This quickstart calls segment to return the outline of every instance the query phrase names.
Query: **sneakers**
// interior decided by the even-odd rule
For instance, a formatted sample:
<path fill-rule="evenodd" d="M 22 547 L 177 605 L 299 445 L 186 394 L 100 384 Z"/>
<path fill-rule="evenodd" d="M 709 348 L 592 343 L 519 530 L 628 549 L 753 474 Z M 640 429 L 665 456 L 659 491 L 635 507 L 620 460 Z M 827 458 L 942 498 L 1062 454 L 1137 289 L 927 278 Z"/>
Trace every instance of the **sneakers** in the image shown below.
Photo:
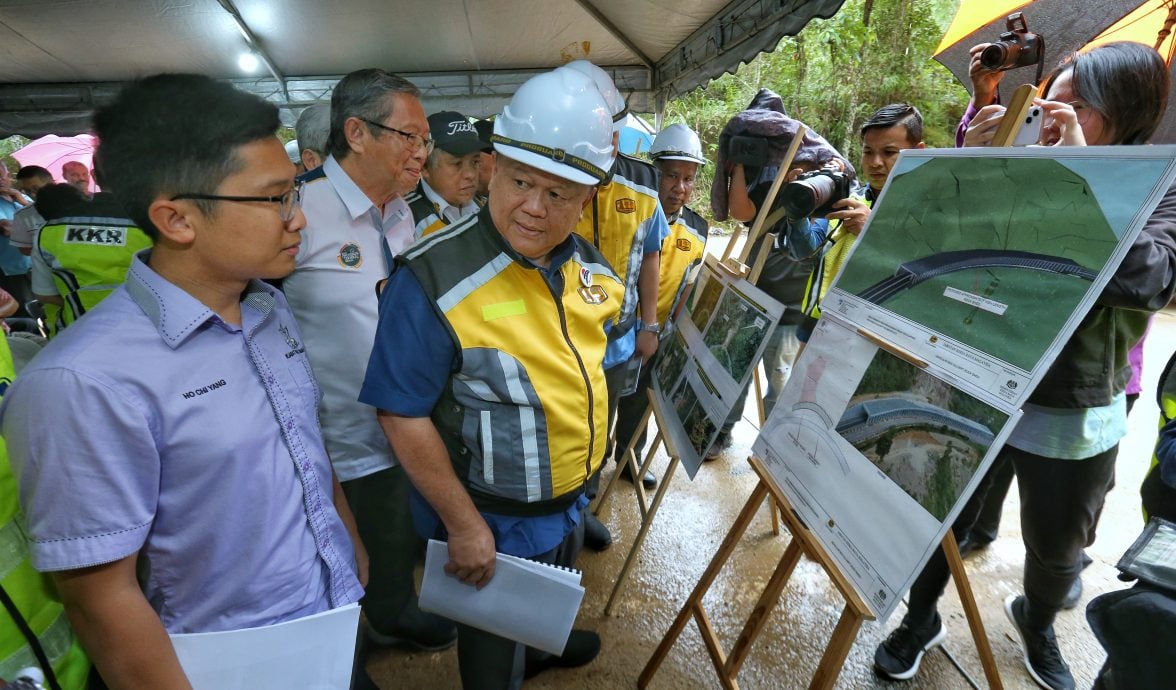
<path fill-rule="evenodd" d="M 413 600 L 403 611 L 391 629 L 381 631 L 369 624 L 365 626 L 367 636 L 375 645 L 387 647 L 393 646 L 420 651 L 440 651 L 448 648 L 455 644 L 457 639 L 457 631 L 453 622 L 446 618 L 434 614 L 421 611 Z"/>
<path fill-rule="evenodd" d="M 1052 626 L 1042 632 L 1034 631 L 1026 627 L 1026 611 L 1027 601 L 1023 596 L 1011 595 L 1004 602 L 1005 613 L 1016 629 L 1022 645 L 1024 663 L 1030 675 L 1038 685 L 1049 690 L 1074 690 L 1075 682 L 1069 668 L 1061 655 Z"/>
<path fill-rule="evenodd" d="M 908 616 L 904 618 L 900 625 L 876 648 L 874 666 L 877 675 L 893 680 L 907 680 L 915 676 L 925 653 L 942 644 L 946 638 L 946 628 L 937 612 L 930 622 L 920 627 L 911 627 Z"/>
<path fill-rule="evenodd" d="M 612 537 L 608 528 L 593 514 L 589 511 L 584 511 L 585 527 L 584 546 L 591 550 L 598 551 L 602 551 L 608 548 L 612 542 Z"/>
<path fill-rule="evenodd" d="M 601 641 L 599 635 L 593 631 L 572 629 L 562 655 L 557 656 L 528 649 L 525 665 L 524 678 L 529 679 L 553 667 L 569 668 L 583 666 L 595 659 L 601 649 Z"/>

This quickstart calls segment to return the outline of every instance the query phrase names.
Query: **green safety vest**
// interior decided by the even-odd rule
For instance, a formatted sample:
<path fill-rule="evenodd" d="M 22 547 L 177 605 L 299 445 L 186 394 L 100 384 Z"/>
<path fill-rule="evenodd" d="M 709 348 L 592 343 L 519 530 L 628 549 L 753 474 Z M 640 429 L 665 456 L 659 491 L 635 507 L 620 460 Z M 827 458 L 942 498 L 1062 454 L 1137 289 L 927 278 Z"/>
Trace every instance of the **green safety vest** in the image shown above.
<path fill-rule="evenodd" d="M 73 633 L 63 608 L 47 576 L 36 571 L 31 562 L 19 507 L 17 482 L 12 472 L 4 442 L 0 437 L 0 583 L 36 636 L 62 688 L 80 690 L 86 687 L 90 664 Z M 39 667 L 35 654 L 15 621 L 5 608 L 0 607 L 0 678 L 12 681 L 20 670 L 30 667 Z M 13 360 L 6 339 L 0 337 L 0 397 L 6 391 L 14 376 Z"/>
<path fill-rule="evenodd" d="M 53 220 L 39 231 L 36 247 L 52 270 L 55 284 L 65 304 L 51 323 L 52 335 L 74 322 L 108 296 L 112 291 L 125 282 L 126 274 L 136 253 L 152 246 L 152 240 L 140 229 L 130 225 L 126 218 L 86 217 L 69 217 Z"/>

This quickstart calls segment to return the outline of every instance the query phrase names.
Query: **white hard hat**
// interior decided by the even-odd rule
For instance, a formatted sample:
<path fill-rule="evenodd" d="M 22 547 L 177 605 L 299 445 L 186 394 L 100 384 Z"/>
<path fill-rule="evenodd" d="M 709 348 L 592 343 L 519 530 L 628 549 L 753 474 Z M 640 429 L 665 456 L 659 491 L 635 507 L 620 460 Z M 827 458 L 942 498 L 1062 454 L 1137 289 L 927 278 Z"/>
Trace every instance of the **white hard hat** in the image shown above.
<path fill-rule="evenodd" d="M 290 161 L 294 163 L 297 163 L 301 161 L 301 152 L 296 139 L 288 142 L 284 145 L 285 150 Z"/>
<path fill-rule="evenodd" d="M 677 123 L 663 128 L 656 136 L 649 152 L 650 157 L 655 160 L 683 160 L 703 164 L 707 162 L 703 154 L 700 141 L 698 135 L 685 124 Z"/>
<path fill-rule="evenodd" d="M 612 143 L 611 119 L 607 105 L 591 79 L 576 71 L 560 69 L 534 76 L 522 85 L 495 120 L 491 141 L 498 154 L 576 183 L 596 185 L 605 179 L 614 162 Z"/>
<path fill-rule="evenodd" d="M 580 59 L 568 63 L 559 69 L 572 69 L 590 77 L 604 98 L 612 116 L 614 130 L 620 130 L 629 112 L 624 98 L 607 72 L 598 66 L 584 59 Z"/>

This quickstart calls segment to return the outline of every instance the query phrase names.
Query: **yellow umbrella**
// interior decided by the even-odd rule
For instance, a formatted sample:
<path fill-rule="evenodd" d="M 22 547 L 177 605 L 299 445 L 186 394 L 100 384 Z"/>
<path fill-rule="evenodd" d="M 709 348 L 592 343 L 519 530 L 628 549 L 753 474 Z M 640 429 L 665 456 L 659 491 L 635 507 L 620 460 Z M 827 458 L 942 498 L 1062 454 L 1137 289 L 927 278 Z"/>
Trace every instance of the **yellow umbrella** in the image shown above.
<path fill-rule="evenodd" d="M 970 48 L 979 43 L 996 42 L 1006 29 L 1006 16 L 1021 11 L 1029 31 L 1044 37 L 1043 66 L 1048 73 L 1064 55 L 1114 41 L 1136 41 L 1156 48 L 1171 67 L 1176 43 L 1173 39 L 1173 28 L 1176 23 L 1176 0 L 963 0 L 933 57 L 948 68 L 970 90 L 971 84 L 969 74 Z M 1001 83 L 1009 92 L 1019 84 L 1035 82 L 1037 66 L 1013 68 Z M 1152 143 L 1176 142 L 1176 116 L 1168 116 Z"/>
<path fill-rule="evenodd" d="M 1057 40 L 1068 47 L 1065 52 L 1118 40 L 1136 41 L 1153 46 L 1170 61 L 1173 45 L 1172 34 L 1174 1 L 1158 0 L 1118 2 L 1060 2 L 1013 0 L 963 0 L 936 50 L 937 57 L 957 45 L 966 49 L 978 43 L 992 41 L 1003 31 L 1004 19 L 1013 12 L 1022 11 L 1029 22 L 1029 29 L 1037 33 L 1037 20 L 1046 21 L 1060 10 L 1063 18 L 1076 19 L 1075 15 L 1094 21 L 1074 21 L 1074 27 L 1061 36 L 1046 33 L 1047 43 Z M 1102 24 L 1097 33 L 1089 33 L 1087 26 Z M 1073 35 L 1085 29 L 1087 35 Z M 1055 9 L 1049 5 L 1061 5 Z"/>

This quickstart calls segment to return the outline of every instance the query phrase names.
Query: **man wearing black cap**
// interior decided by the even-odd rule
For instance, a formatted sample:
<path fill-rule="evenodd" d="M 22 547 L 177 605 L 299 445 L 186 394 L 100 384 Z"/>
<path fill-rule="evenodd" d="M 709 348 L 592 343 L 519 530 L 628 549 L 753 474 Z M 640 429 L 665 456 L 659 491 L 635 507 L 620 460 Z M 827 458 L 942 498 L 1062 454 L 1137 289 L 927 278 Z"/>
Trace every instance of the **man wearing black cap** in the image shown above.
<path fill-rule="evenodd" d="M 476 213 L 481 206 L 474 201 L 478 186 L 481 151 L 485 146 L 474 127 L 464 115 L 449 110 L 428 116 L 429 129 L 435 141 L 435 147 L 429 156 L 422 172 L 422 178 L 416 189 L 405 197 L 412 212 L 417 238 L 429 235 L 462 218 Z"/>

